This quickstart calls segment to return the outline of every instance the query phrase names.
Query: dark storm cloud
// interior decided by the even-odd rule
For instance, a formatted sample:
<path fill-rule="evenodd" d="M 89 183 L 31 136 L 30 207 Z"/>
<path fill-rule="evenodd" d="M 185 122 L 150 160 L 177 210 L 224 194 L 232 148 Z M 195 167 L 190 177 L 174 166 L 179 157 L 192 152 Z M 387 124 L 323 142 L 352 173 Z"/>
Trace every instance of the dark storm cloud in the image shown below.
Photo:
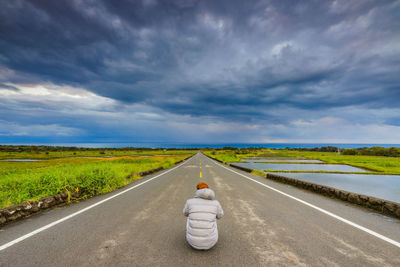
<path fill-rule="evenodd" d="M 293 120 L 291 114 L 277 116 L 275 110 L 322 111 L 329 112 L 335 108 L 358 107 L 365 109 L 397 108 L 400 100 L 400 34 L 400 1 L 214 1 L 194 1 L 189 0 L 163 1 L 150 0 L 136 1 L 16 1 L 2 1 L 0 11 L 0 87 L 10 90 L 18 89 L 10 84 L 33 84 L 48 83 L 84 88 L 98 95 L 119 101 L 124 105 L 140 104 L 154 107 L 172 114 L 209 117 L 224 121 L 249 122 L 283 122 Z M 398 122 L 396 118 L 387 118 L 391 122 Z"/>
<path fill-rule="evenodd" d="M 0 88 L 3 89 L 15 91 L 19 91 L 19 89 L 14 86 L 4 84 L 0 83 Z"/>

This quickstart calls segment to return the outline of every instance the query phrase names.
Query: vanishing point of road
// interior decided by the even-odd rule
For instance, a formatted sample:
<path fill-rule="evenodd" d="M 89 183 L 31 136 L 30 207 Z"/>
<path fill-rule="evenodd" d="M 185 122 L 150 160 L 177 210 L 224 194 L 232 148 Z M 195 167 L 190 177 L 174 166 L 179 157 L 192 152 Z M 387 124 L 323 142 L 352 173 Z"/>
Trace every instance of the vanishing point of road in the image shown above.
<path fill-rule="evenodd" d="M 190 159 L 171 169 L 149 176 L 111 193 L 95 197 L 85 201 L 49 211 L 6 226 L 0 229 L 0 266 L 287 266 L 400 266 L 400 221 L 386 217 L 358 207 L 246 173 L 222 165 L 199 153 Z M 208 251 L 195 251 L 185 242 L 186 219 L 182 212 L 186 199 L 193 197 L 196 183 L 206 181 L 215 192 L 226 214 L 218 223 L 219 240 L 216 246 Z"/>

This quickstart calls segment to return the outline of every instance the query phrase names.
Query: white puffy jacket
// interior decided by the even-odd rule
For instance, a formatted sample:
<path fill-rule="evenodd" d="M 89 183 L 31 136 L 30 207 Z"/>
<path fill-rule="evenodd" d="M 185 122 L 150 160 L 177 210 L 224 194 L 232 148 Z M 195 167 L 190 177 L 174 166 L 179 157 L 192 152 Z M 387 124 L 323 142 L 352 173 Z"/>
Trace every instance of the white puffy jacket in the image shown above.
<path fill-rule="evenodd" d="M 220 204 L 217 200 L 214 200 L 215 196 L 214 192 L 210 188 L 205 188 L 196 191 L 195 198 L 187 200 L 183 212 L 185 216 L 188 216 L 186 238 L 188 242 L 193 248 L 205 250 L 213 247 L 218 242 L 218 232 L 216 219 L 220 219 L 223 215 L 223 210 Z"/>

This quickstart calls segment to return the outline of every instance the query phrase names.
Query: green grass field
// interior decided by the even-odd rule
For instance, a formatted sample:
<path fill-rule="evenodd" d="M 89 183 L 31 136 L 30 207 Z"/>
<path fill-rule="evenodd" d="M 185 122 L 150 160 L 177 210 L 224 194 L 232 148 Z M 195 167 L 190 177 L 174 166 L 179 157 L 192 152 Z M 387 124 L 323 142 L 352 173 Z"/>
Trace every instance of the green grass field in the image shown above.
<path fill-rule="evenodd" d="M 203 150 L 202 152 L 207 155 L 211 157 L 215 158 L 224 162 L 238 162 L 243 159 L 250 157 L 279 157 L 278 153 L 273 152 L 273 150 L 267 149 L 260 149 L 256 150 L 243 150 L 245 151 L 239 150 Z"/>
<path fill-rule="evenodd" d="M 160 167 L 167 168 L 172 167 L 174 163 L 185 158 L 193 154 L 191 151 L 173 151 L 176 153 L 158 153 L 162 151 L 157 151 L 156 155 L 151 156 L 144 153 L 139 156 L 124 156 L 109 158 L 85 158 L 79 157 L 69 158 L 69 154 L 64 156 L 46 160 L 34 162 L 16 162 L 0 161 L 0 208 L 6 207 L 22 203 L 29 200 L 37 200 L 43 197 L 69 191 L 70 192 L 74 191 L 79 192 L 82 198 L 85 198 L 112 191 L 133 181 L 139 178 L 137 175 L 130 176 L 133 174 Z M 14 155 L 18 158 L 38 158 L 28 153 L 22 153 L 25 155 Z"/>
<path fill-rule="evenodd" d="M 181 154 L 194 153 L 194 151 L 184 150 L 166 150 L 162 149 L 146 150 L 106 150 L 108 149 L 100 150 L 92 150 L 87 150 L 65 151 L 42 151 L 20 152 L 8 152 L 0 151 L 0 160 L 7 159 L 50 159 L 72 157 L 113 157 L 118 156 L 141 155 L 177 155 Z"/>
<path fill-rule="evenodd" d="M 309 159 L 318 159 L 330 164 L 345 164 L 357 167 L 363 168 L 372 172 L 376 172 L 380 174 L 400 174 L 400 157 L 371 156 L 361 155 L 342 155 L 332 152 L 318 152 L 296 151 L 280 151 L 281 154 L 292 157 L 303 157 Z"/>
<path fill-rule="evenodd" d="M 369 174 L 387 174 L 400 175 L 400 157 L 371 156 L 357 155 L 342 155 L 332 152 L 317 152 L 303 151 L 283 150 L 261 149 L 259 150 L 252 150 L 247 153 L 243 154 L 243 152 L 235 150 L 228 150 L 202 151 L 207 155 L 216 158 L 225 162 L 237 162 L 248 157 L 287 157 L 311 159 L 317 159 L 329 164 L 345 164 L 356 167 L 362 168 L 367 170 Z M 297 171 L 300 172 L 310 172 L 308 171 Z"/>

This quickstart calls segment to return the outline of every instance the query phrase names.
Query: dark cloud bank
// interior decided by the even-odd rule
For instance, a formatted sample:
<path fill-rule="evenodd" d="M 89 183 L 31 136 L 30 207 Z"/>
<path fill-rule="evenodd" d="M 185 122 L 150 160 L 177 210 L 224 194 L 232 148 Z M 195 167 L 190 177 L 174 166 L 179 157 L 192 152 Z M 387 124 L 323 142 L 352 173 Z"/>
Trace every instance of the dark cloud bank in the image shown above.
<path fill-rule="evenodd" d="M 0 136 L 9 141 L 33 138 L 32 129 L 36 127 L 43 134 L 32 140 L 44 140 L 50 136 L 57 136 L 63 140 L 208 141 L 241 141 L 245 142 L 305 140 L 316 141 L 375 141 L 400 142 L 400 17 L 400 1 L 165 1 L 147 0 L 143 1 L 2 1 L 0 11 L 0 98 Z M 50 88 L 44 93 L 31 92 L 41 86 Z M 83 101 L 71 101 L 78 98 Z"/>

